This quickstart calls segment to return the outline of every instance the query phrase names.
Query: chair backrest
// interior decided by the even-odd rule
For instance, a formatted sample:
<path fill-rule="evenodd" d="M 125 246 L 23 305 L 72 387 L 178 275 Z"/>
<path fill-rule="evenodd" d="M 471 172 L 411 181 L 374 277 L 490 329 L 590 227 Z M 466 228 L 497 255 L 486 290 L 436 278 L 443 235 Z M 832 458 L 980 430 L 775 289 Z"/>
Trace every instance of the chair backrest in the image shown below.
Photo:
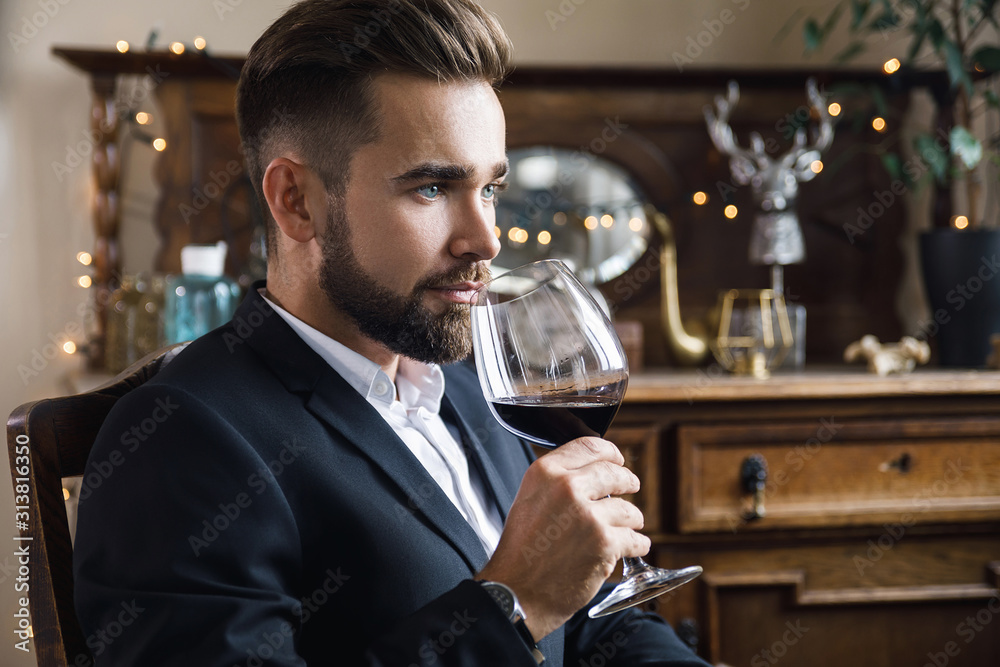
<path fill-rule="evenodd" d="M 93 664 L 74 609 L 72 547 L 61 478 L 82 475 L 91 449 L 101 425 L 118 399 L 151 378 L 187 344 L 183 343 L 162 349 L 145 357 L 101 387 L 82 394 L 27 403 L 14 410 L 7 421 L 7 437 L 19 532 L 15 538 L 15 549 L 26 548 L 30 554 L 28 581 L 28 606 L 38 666 Z"/>

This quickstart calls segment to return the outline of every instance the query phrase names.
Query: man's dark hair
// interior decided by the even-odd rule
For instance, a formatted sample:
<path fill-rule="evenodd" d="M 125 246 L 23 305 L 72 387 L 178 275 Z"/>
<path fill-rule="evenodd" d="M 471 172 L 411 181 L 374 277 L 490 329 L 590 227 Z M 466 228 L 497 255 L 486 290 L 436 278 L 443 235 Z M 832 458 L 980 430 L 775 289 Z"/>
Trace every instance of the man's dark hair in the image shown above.
<path fill-rule="evenodd" d="M 261 35 L 249 52 L 237 89 L 237 119 L 248 171 L 268 226 L 269 254 L 274 252 L 274 224 L 260 189 L 266 165 L 283 150 L 292 150 L 311 168 L 315 170 L 331 194 L 342 194 L 352 154 L 361 146 L 378 138 L 378 122 L 371 85 L 374 77 L 381 73 L 411 74 L 441 81 L 485 81 L 497 88 L 511 68 L 512 52 L 510 41 L 495 17 L 470 0 L 305 0 L 293 6 Z"/>

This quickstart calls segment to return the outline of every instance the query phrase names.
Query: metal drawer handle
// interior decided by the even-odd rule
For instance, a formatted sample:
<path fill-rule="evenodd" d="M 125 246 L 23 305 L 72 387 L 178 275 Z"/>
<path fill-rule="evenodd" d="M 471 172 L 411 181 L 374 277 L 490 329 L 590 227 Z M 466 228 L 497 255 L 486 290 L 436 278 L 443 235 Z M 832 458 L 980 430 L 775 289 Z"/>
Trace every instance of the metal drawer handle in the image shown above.
<path fill-rule="evenodd" d="M 744 459 L 741 466 L 740 476 L 742 489 L 744 493 L 752 496 L 752 505 L 750 510 L 744 513 L 743 518 L 748 521 L 766 517 L 766 510 L 764 504 L 765 492 L 768 470 L 767 462 L 763 455 L 756 453 Z"/>

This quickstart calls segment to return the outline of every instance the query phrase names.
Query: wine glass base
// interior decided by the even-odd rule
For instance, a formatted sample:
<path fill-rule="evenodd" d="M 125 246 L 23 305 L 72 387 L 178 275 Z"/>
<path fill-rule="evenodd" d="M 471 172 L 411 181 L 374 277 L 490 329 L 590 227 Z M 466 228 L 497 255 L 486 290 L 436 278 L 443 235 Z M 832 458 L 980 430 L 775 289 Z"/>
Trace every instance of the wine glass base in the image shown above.
<path fill-rule="evenodd" d="M 622 582 L 603 600 L 588 611 L 589 618 L 596 618 L 612 614 L 642 603 L 672 590 L 689 582 L 701 574 L 703 570 L 701 566 L 691 566 L 677 570 L 667 570 L 656 568 L 638 572 Z"/>

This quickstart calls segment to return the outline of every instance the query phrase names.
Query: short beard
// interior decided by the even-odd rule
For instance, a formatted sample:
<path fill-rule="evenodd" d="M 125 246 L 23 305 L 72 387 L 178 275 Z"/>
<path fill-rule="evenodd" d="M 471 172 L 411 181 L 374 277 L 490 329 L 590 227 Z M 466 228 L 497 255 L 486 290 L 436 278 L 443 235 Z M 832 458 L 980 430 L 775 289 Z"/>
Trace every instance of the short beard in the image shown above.
<path fill-rule="evenodd" d="M 393 352 L 426 363 L 448 364 L 465 359 L 471 352 L 470 306 L 466 304 L 451 304 L 443 314 L 435 315 L 423 305 L 422 298 L 427 288 L 473 281 L 489 281 L 489 269 L 481 262 L 460 267 L 422 279 L 409 295 L 397 294 L 381 284 L 361 267 L 351 245 L 350 232 L 341 206 L 332 198 L 326 233 L 322 241 L 323 260 L 319 278 L 320 285 L 335 308 L 350 317 L 365 336 L 383 345 Z"/>

